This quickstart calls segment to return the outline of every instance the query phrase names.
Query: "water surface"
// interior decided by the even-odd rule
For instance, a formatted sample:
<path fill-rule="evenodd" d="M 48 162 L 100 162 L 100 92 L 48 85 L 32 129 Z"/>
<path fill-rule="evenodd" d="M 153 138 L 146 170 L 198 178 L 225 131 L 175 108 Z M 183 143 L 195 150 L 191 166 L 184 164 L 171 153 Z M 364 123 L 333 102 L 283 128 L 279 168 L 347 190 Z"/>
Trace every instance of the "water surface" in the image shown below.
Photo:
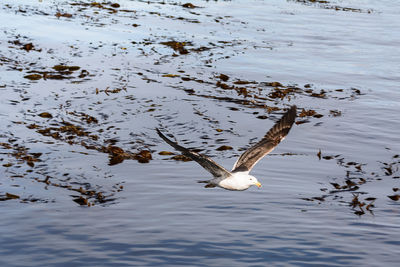
<path fill-rule="evenodd" d="M 2 266 L 178 266 L 353 266 L 359 264 L 370 266 L 395 266 L 399 259 L 399 180 L 400 146 L 398 114 L 400 59 L 398 51 L 400 37 L 397 33 L 400 5 L 391 1 L 275 1 L 193 1 L 194 9 L 173 1 L 119 1 L 119 7 L 111 3 L 26 1 L 3 1 L 0 11 L 0 93 L 0 164 L 0 203 L 3 216 L 0 225 L 0 262 Z M 253 188 L 240 192 L 204 188 L 196 181 L 211 178 L 197 163 L 173 160 L 171 155 L 159 155 L 161 151 L 175 152 L 156 135 L 154 128 L 160 127 L 187 147 L 199 149 L 227 168 L 233 165 L 237 156 L 265 133 L 289 106 L 297 105 L 300 116 L 287 138 L 268 156 L 257 164 L 252 173 L 263 183 L 262 189 Z M 233 146 L 233 150 L 217 151 L 221 145 Z M 144 150 L 150 152 L 152 158 L 143 157 Z"/>

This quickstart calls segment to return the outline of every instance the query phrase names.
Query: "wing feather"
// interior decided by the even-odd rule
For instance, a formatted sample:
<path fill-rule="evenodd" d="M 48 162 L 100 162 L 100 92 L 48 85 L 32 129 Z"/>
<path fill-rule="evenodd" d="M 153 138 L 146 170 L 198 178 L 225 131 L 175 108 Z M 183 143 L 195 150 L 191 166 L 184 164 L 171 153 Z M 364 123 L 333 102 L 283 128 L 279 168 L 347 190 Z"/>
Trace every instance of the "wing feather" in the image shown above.
<path fill-rule="evenodd" d="M 249 172 L 253 168 L 256 163 L 269 153 L 286 137 L 294 122 L 296 117 L 296 112 L 297 108 L 294 104 L 282 117 L 266 134 L 259 142 L 244 152 L 238 159 L 234 165 L 232 172 Z"/>
<path fill-rule="evenodd" d="M 181 146 L 177 143 L 169 139 L 163 134 L 161 132 L 157 127 L 156 130 L 159 136 L 167 143 L 179 151 L 184 155 L 190 158 L 195 161 L 208 171 L 215 177 L 222 177 L 226 178 L 231 176 L 232 174 L 224 168 L 216 163 L 212 160 L 204 155 L 199 154 L 195 152 Z"/>

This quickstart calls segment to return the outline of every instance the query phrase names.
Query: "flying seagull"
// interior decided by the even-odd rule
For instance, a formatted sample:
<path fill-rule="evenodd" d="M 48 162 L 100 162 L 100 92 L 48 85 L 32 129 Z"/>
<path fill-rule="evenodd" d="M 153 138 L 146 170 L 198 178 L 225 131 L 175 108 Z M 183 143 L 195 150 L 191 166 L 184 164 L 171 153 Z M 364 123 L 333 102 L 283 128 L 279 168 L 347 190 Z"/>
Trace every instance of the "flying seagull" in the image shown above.
<path fill-rule="evenodd" d="M 266 134 L 261 140 L 243 153 L 238 159 L 234 165 L 232 171 L 227 170 L 209 158 L 181 146 L 177 143 L 169 139 L 157 128 L 156 129 L 159 136 L 167 143 L 186 156 L 197 162 L 214 176 L 214 178 L 205 182 L 207 183 L 206 188 L 219 187 L 229 190 L 236 190 L 243 191 L 254 185 L 261 187 L 261 183 L 253 176 L 249 175 L 249 173 L 255 165 L 260 160 L 269 153 L 286 137 L 294 122 L 296 117 L 296 107 L 294 104 L 271 129 Z"/>

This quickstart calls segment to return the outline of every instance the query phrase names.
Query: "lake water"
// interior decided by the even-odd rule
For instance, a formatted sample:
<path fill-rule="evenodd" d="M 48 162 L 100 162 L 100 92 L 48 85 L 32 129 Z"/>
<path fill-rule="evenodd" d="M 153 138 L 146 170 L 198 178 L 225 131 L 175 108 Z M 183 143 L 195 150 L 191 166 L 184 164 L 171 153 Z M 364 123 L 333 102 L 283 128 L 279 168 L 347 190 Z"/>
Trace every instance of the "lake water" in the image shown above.
<path fill-rule="evenodd" d="M 0 266 L 381 266 L 397 266 L 400 259 L 400 136 L 400 90 L 400 37 L 399 33 L 400 3 L 393 1 L 284 1 L 192 1 L 192 5 L 171 1 L 118 1 L 119 4 L 82 1 L 6 1 L 0 6 L 0 201 L 1 218 L 0 223 Z M 260 189 L 254 187 L 242 192 L 227 191 L 219 188 L 207 189 L 199 181 L 212 177 L 196 163 L 172 159 L 177 153 L 157 136 L 155 127 L 174 135 L 182 145 L 199 150 L 229 169 L 241 153 L 265 133 L 289 106 L 297 104 L 299 117 L 287 138 L 269 155 L 259 162 L 252 172 L 264 186 Z M 231 150 L 218 150 L 222 145 L 231 146 Z"/>

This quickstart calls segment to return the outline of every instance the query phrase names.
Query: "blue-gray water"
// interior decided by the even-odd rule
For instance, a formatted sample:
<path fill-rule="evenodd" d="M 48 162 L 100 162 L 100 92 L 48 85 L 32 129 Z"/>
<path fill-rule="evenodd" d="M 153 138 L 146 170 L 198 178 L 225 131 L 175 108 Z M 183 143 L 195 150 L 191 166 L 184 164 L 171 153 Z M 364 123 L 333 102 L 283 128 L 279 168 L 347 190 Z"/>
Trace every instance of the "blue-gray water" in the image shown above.
<path fill-rule="evenodd" d="M 0 266 L 7 266 L 389 266 L 396 266 L 400 260 L 400 202 L 395 200 L 400 193 L 399 83 L 400 79 L 399 26 L 400 4 L 395 1 L 265 1 L 192 1 L 196 8 L 183 7 L 184 2 L 164 1 L 118 1 L 120 7 L 86 1 L 10 1 L 2 1 L 0 9 L 0 200 Z M 186 146 L 199 149 L 229 169 L 243 150 L 263 136 L 284 111 L 271 111 L 271 107 L 285 108 L 293 104 L 299 107 L 298 112 L 313 110 L 318 114 L 299 118 L 286 139 L 268 156 L 257 164 L 252 173 L 264 186 L 260 189 L 254 188 L 241 192 L 205 188 L 196 181 L 211 178 L 197 163 L 171 160 L 171 155 L 159 155 L 161 151 L 176 152 L 156 136 L 154 128 L 160 127 Z M 151 151 L 152 158 L 147 164 L 131 158 L 110 166 L 110 145 L 132 153 Z M 81 67 L 58 71 L 56 65 Z M 217 151 L 222 144 L 232 146 L 233 150 Z M 79 205 L 79 197 L 86 199 L 91 206 Z M 25 77 L 33 74 L 39 75 L 37 81 Z M 221 77 L 221 73 L 230 77 L 226 82 Z"/>

